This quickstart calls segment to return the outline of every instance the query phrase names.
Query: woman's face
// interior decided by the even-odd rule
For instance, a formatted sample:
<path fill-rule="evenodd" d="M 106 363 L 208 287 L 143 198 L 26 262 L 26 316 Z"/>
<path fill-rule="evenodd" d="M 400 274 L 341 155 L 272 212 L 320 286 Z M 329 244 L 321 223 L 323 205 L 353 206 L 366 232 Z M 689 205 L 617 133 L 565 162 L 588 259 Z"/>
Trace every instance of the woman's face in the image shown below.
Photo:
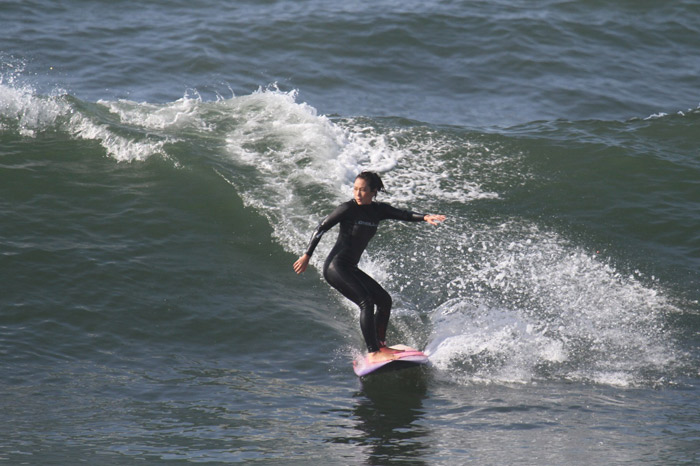
<path fill-rule="evenodd" d="M 371 204 L 373 199 L 376 195 L 378 191 L 371 191 L 370 188 L 369 183 L 363 179 L 357 178 L 354 183 L 353 194 L 354 198 L 358 205 L 367 205 Z"/>

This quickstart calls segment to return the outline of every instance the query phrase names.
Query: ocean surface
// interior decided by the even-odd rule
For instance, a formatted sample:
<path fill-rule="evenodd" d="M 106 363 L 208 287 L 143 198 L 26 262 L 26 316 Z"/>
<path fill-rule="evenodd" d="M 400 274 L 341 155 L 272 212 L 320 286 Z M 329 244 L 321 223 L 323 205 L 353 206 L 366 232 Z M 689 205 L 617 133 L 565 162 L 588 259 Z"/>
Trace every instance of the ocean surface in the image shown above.
<path fill-rule="evenodd" d="M 501 0 L 487 1 L 167 1 L 4 0 L 0 10 L 0 465 L 108 465 L 214 463 L 360 465 L 667 465 L 700 464 L 700 4 L 695 1 Z M 299 277 L 291 269 L 320 220 L 350 195 L 355 174 L 366 168 L 380 172 L 389 191 L 378 198 L 401 208 L 448 215 L 441 226 L 384 221 L 361 263 L 395 298 L 388 342 L 415 345 L 428 353 L 432 365 L 358 380 L 350 361 L 364 350 L 356 309 L 323 281 L 319 269 L 337 230 L 324 237 L 308 271 Z"/>

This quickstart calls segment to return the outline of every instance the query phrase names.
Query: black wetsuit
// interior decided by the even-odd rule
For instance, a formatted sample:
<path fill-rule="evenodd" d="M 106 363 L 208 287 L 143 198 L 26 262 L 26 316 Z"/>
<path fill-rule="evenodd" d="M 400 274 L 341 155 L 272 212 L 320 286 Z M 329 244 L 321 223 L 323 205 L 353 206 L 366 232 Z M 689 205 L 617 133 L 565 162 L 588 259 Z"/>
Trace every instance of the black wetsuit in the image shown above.
<path fill-rule="evenodd" d="M 361 256 L 371 239 L 375 235 L 379 222 L 386 219 L 392 219 L 417 222 L 424 220 L 424 215 L 392 207 L 388 204 L 376 202 L 366 205 L 358 205 L 354 199 L 340 205 L 319 224 L 313 235 L 306 252 L 310 257 L 324 233 L 340 222 L 340 230 L 336 243 L 325 262 L 323 270 L 324 276 L 328 283 L 361 308 L 360 325 L 369 352 L 375 352 L 385 345 L 386 333 L 392 302 L 391 296 L 373 279 L 357 267 Z M 374 310 L 375 304 L 377 308 L 376 317 Z"/>

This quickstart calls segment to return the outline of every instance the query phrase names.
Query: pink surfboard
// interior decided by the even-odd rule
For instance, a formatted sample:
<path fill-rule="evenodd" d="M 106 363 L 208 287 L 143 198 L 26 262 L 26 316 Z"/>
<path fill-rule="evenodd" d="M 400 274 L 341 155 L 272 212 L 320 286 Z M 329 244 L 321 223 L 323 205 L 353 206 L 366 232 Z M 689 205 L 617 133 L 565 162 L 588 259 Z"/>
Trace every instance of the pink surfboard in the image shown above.
<path fill-rule="evenodd" d="M 363 355 L 353 361 L 353 368 L 357 376 L 362 377 L 377 372 L 381 372 L 406 368 L 414 367 L 426 364 L 429 362 L 428 358 L 422 351 L 400 344 L 388 348 L 400 351 L 392 354 L 390 359 L 385 360 L 378 362 L 370 362 L 367 355 Z"/>

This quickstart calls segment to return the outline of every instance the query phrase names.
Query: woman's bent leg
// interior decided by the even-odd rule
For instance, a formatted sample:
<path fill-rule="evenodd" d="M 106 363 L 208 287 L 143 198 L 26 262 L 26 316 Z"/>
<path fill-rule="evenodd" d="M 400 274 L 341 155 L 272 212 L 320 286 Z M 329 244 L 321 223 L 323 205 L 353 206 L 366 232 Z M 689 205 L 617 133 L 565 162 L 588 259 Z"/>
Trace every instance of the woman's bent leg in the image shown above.
<path fill-rule="evenodd" d="M 391 308 L 391 298 L 385 290 L 369 276 L 355 267 L 342 267 L 332 261 L 324 266 L 324 278 L 337 290 L 360 307 L 360 325 L 369 353 L 378 352 L 381 346 L 380 341 L 384 341 Z M 375 317 L 375 303 L 377 303 L 378 313 Z M 378 338 L 380 333 L 382 338 Z"/>

